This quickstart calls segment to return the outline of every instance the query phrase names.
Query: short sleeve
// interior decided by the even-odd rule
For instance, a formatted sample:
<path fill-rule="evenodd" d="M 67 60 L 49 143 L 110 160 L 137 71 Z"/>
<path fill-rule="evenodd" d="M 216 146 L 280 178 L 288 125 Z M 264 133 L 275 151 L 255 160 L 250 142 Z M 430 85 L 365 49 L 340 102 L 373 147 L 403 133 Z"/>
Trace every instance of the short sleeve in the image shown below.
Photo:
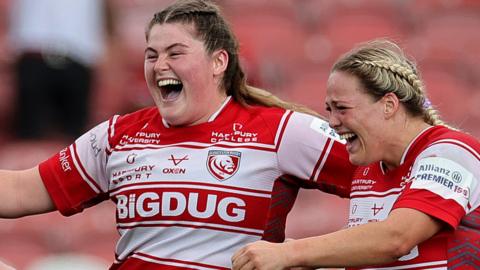
<path fill-rule="evenodd" d="M 344 197 L 349 197 L 351 183 L 354 167 L 349 161 L 347 152 L 344 143 L 326 121 L 312 116 L 300 113 L 293 113 L 286 125 L 284 134 L 279 147 L 278 153 L 279 167 L 286 174 L 304 181 L 307 186 L 319 188 L 324 191 Z"/>
<path fill-rule="evenodd" d="M 469 213 L 480 204 L 479 197 L 480 192 L 478 182 L 480 178 L 479 172 L 480 164 L 478 152 L 466 144 L 459 141 L 448 141 L 450 142 L 437 143 L 433 144 L 420 153 L 413 164 L 411 174 L 411 181 L 394 206 L 394 208 L 404 207 L 413 208 L 421 211 L 445 222 L 454 228 L 458 225 L 463 216 Z"/>
<path fill-rule="evenodd" d="M 108 136 L 109 126 L 112 121 L 106 121 L 95 127 L 80 137 L 72 144 L 39 165 L 40 174 L 45 186 L 58 210 L 64 215 L 71 215 L 80 212 L 85 208 L 104 200 L 108 197 L 108 180 L 106 176 L 106 163 L 109 149 Z"/>

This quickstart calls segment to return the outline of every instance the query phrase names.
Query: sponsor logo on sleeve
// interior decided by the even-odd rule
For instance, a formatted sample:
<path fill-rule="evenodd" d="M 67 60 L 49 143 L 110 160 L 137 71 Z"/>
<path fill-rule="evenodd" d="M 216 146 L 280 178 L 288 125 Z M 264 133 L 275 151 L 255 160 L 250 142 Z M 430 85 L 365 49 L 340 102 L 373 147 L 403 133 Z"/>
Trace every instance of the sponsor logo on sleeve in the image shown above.
<path fill-rule="evenodd" d="M 90 136 L 89 140 L 91 148 L 95 157 L 99 157 L 97 156 L 101 153 L 101 149 L 98 145 L 97 136 L 95 133 L 91 133 Z"/>
<path fill-rule="evenodd" d="M 65 172 L 73 170 L 71 168 L 71 166 L 69 160 L 70 156 L 68 153 L 68 148 L 65 148 L 59 152 L 59 160 L 63 171 Z"/>
<path fill-rule="evenodd" d="M 326 135 L 326 136 L 343 143 L 344 143 L 345 145 L 346 141 L 341 139 L 339 135 L 336 133 L 334 129 L 330 128 L 328 122 L 318 118 L 314 118 L 311 123 L 310 126 L 311 129 L 315 130 L 315 131 Z"/>
<path fill-rule="evenodd" d="M 430 157 L 420 160 L 414 168 L 413 174 L 414 176 L 414 180 L 412 184 L 412 188 L 427 188 L 426 184 L 432 186 L 428 184 L 435 183 L 440 184 L 443 188 L 443 190 L 450 190 L 457 194 L 459 194 L 468 199 L 470 194 L 470 191 L 473 187 L 473 175 L 469 171 L 459 164 L 449 159 L 438 157 Z M 438 193 L 434 190 L 431 191 Z"/>
<path fill-rule="evenodd" d="M 213 150 L 208 151 L 207 164 L 207 168 L 210 174 L 220 181 L 223 181 L 233 176 L 237 171 L 239 167 L 241 156 L 241 152 L 235 151 Z"/>

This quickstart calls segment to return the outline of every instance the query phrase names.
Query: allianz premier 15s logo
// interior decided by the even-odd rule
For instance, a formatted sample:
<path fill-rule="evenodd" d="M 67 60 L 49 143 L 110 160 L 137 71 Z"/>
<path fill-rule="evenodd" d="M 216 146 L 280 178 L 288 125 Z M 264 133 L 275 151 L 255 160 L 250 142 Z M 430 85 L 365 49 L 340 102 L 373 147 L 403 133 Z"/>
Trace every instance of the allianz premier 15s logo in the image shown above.
<path fill-rule="evenodd" d="M 235 151 L 215 150 L 211 150 L 208 152 L 207 163 L 207 168 L 211 175 L 215 177 L 218 181 L 223 181 L 233 176 L 237 171 L 239 167 L 240 163 L 241 156 L 241 152 Z"/>

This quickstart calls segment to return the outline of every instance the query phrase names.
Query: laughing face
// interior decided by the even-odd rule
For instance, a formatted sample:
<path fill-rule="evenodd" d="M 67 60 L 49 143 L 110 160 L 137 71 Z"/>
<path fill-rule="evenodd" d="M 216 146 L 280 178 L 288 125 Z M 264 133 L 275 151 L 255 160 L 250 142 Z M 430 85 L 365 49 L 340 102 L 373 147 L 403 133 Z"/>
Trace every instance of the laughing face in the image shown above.
<path fill-rule="evenodd" d="M 145 52 L 145 60 L 144 69 L 146 81 L 150 92 L 164 120 L 172 126 L 188 126 L 203 123 L 219 108 L 226 97 L 225 91 L 221 86 L 222 77 L 228 63 L 228 54 L 221 50 L 209 55 L 205 49 L 203 41 L 196 37 L 193 25 L 178 23 L 155 24 L 150 31 Z"/>
<path fill-rule="evenodd" d="M 352 164 L 364 166 L 382 159 L 383 153 L 382 145 L 383 141 L 382 134 L 386 124 L 383 115 L 384 105 L 366 93 L 357 77 L 347 73 L 339 71 L 334 71 L 330 76 L 327 84 L 326 107 L 329 117 L 330 126 L 335 129 L 340 136 L 347 140 L 347 150 L 349 154 L 349 158 Z"/>

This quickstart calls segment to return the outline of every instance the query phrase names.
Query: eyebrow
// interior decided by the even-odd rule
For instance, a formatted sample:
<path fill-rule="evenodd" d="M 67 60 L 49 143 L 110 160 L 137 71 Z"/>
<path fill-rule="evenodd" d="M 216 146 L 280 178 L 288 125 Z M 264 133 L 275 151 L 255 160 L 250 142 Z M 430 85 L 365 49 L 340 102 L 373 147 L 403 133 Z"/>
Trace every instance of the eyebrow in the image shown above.
<path fill-rule="evenodd" d="M 330 100 L 329 102 L 327 101 L 326 100 L 325 105 L 329 106 L 329 103 L 333 105 L 335 105 L 339 102 L 335 100 Z"/>
<path fill-rule="evenodd" d="M 171 45 L 166 48 L 166 50 L 169 50 L 173 48 L 178 46 L 179 47 L 189 48 L 188 47 L 188 46 L 184 44 L 180 43 L 175 43 Z"/>
<path fill-rule="evenodd" d="M 175 43 L 173 44 L 168 46 L 165 50 L 167 50 L 167 51 L 173 48 L 178 47 L 188 48 L 188 46 L 184 44 L 180 43 Z M 145 50 L 145 52 L 150 51 L 157 52 L 157 50 L 156 50 L 151 47 L 147 47 Z"/>

